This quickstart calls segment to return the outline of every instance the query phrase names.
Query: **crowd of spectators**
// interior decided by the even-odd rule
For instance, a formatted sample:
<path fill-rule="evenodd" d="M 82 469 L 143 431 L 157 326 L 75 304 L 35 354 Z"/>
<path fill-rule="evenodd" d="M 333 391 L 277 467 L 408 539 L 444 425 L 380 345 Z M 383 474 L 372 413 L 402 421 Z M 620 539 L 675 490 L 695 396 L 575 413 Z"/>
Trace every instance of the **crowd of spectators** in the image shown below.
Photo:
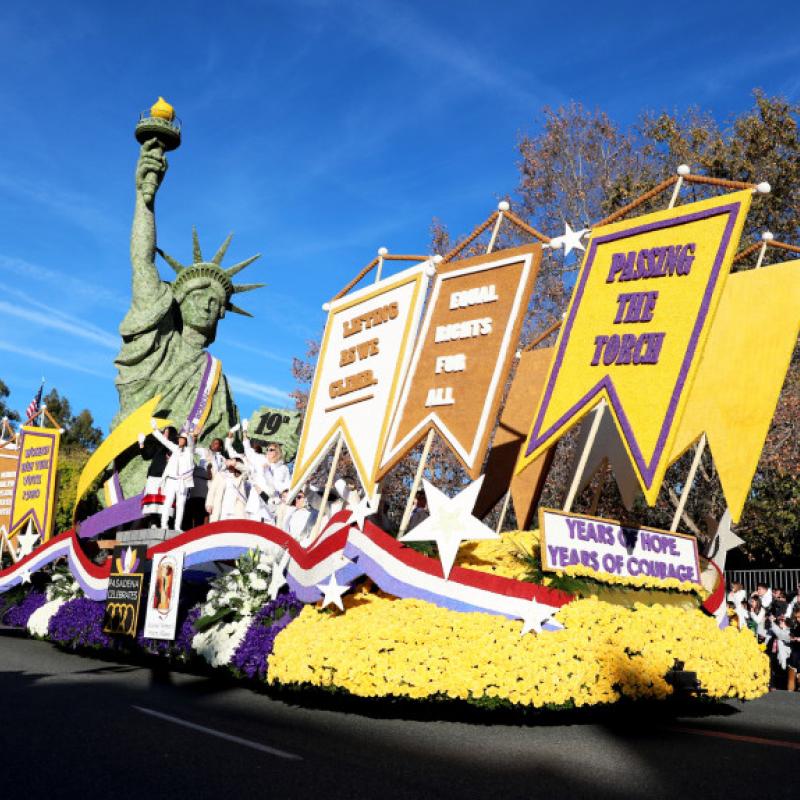
<path fill-rule="evenodd" d="M 800 665 L 800 583 L 796 586 L 790 596 L 780 587 L 770 587 L 764 583 L 758 583 L 755 591 L 748 595 L 741 583 L 733 582 L 727 597 L 729 621 L 741 629 L 748 628 L 764 646 L 770 659 L 771 671 L 770 689 L 785 689 L 789 691 L 800 691 L 800 684 L 796 678 Z"/>

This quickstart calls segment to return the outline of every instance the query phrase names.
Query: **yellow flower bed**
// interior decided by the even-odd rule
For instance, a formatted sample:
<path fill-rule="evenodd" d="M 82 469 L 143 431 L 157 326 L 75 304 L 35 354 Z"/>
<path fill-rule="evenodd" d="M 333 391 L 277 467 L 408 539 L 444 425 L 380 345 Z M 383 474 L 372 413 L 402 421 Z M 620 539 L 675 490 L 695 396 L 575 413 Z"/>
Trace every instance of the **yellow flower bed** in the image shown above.
<path fill-rule="evenodd" d="M 540 545 L 538 531 L 517 531 L 503 534 L 499 540 L 483 540 L 466 543 L 459 550 L 457 562 L 459 566 L 465 567 L 506 577 L 521 580 L 525 578 L 528 567 L 520 558 L 520 550 L 524 549 L 528 553 L 538 553 Z"/>
<path fill-rule="evenodd" d="M 424 698 L 439 695 L 462 699 L 496 698 L 532 707 L 611 703 L 623 698 L 663 698 L 672 691 L 663 677 L 676 658 L 685 662 L 685 669 L 694 671 L 710 697 L 752 699 L 768 691 L 769 663 L 750 631 L 718 630 L 714 620 L 699 612 L 658 605 L 626 608 L 592 598 L 567 604 L 556 616 L 566 630 L 520 637 L 521 622 L 481 613 L 463 613 L 443 609 L 423 601 L 391 599 L 383 595 L 358 593 L 349 597 L 346 614 L 332 614 L 309 605 L 277 638 L 268 666 L 268 682 L 337 687 L 361 697 L 393 696 Z"/>

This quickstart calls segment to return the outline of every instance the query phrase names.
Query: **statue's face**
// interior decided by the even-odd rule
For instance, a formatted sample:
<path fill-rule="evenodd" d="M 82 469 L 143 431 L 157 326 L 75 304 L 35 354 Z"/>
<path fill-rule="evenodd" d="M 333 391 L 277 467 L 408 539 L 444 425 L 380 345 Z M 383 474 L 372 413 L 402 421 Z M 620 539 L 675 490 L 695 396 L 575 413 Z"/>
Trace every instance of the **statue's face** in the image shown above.
<path fill-rule="evenodd" d="M 217 322 L 224 314 L 224 308 L 225 298 L 223 290 L 214 283 L 210 283 L 204 286 L 198 286 L 187 293 L 180 304 L 181 312 L 184 324 L 206 335 L 213 336 Z"/>

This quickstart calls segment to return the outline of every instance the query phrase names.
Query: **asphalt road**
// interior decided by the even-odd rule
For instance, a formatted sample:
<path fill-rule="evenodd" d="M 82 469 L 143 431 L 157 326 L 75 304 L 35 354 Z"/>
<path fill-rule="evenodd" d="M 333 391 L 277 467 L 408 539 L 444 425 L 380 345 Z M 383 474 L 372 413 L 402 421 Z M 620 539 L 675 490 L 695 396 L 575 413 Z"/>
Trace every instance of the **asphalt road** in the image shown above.
<path fill-rule="evenodd" d="M 800 777 L 800 693 L 775 692 L 755 702 L 722 704 L 677 716 L 647 710 L 529 719 L 475 716 L 426 719 L 408 706 L 399 709 L 358 705 L 356 711 L 296 704 L 216 680 L 65 653 L 48 644 L 2 634 L 0 640 L 0 782 L 2 798 L 124 797 L 146 798 L 264 797 L 279 798 L 418 798 L 422 797 L 629 798 L 693 797 L 764 798 L 791 795 Z"/>

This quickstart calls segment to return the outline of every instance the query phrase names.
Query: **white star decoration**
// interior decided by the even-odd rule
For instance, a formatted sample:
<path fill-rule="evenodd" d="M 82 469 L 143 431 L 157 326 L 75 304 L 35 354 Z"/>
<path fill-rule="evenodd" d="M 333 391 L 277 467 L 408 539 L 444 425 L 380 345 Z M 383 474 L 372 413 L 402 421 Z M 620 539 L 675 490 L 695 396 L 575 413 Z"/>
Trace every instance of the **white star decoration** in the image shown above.
<path fill-rule="evenodd" d="M 17 552 L 7 534 L 7 530 L 5 526 L 0 526 L 0 556 L 2 556 L 3 551 L 7 550 L 13 563 L 16 563 L 19 559 Z"/>
<path fill-rule="evenodd" d="M 344 611 L 342 596 L 350 587 L 349 584 L 341 585 L 336 582 L 336 574 L 334 571 L 330 576 L 327 584 L 317 584 L 317 588 L 323 593 L 323 598 L 322 609 L 332 603 L 338 606 L 340 610 Z"/>
<path fill-rule="evenodd" d="M 499 539 L 500 535 L 471 514 L 485 476 L 481 476 L 454 497 L 450 498 L 427 481 L 423 480 L 430 516 L 402 537 L 401 541 L 409 542 L 436 541 L 444 576 L 448 578 L 456 557 L 460 545 L 463 540 L 478 540 Z"/>
<path fill-rule="evenodd" d="M 280 590 L 287 582 L 285 575 L 285 571 L 288 561 L 288 552 L 285 557 L 282 557 L 280 561 L 274 565 L 268 588 L 268 594 L 270 598 L 274 600 L 277 596 Z"/>
<path fill-rule="evenodd" d="M 22 570 L 20 574 L 21 576 L 21 584 L 31 583 L 31 571 L 27 568 Z"/>
<path fill-rule="evenodd" d="M 34 531 L 32 519 L 29 519 L 28 526 L 26 532 L 17 534 L 18 552 L 18 557 L 22 558 L 32 553 L 35 547 L 36 543 L 40 538 L 40 534 Z"/>
<path fill-rule="evenodd" d="M 542 632 L 542 624 L 545 622 L 555 613 L 552 608 L 543 605 L 537 602 L 534 597 L 525 607 L 524 613 L 521 617 L 523 624 L 520 636 L 523 636 L 533 629 L 537 634 Z"/>
<path fill-rule="evenodd" d="M 380 500 L 380 495 L 376 495 L 374 498 L 370 498 L 365 495 L 351 511 L 351 516 L 349 520 L 349 525 L 354 525 L 362 532 L 364 528 L 365 518 L 377 512 L 378 507 Z"/>
<path fill-rule="evenodd" d="M 745 542 L 731 530 L 731 517 L 730 510 L 726 508 L 726 510 L 718 524 L 716 535 L 709 550 L 709 558 L 713 560 L 719 569 L 724 573 L 727 552 L 738 547 Z"/>
<path fill-rule="evenodd" d="M 590 229 L 583 229 L 574 231 L 568 223 L 565 223 L 565 232 L 562 236 L 553 238 L 550 243 L 557 243 L 564 248 L 564 255 L 567 256 L 574 248 L 584 252 L 585 247 L 582 243 L 582 239 L 586 234 L 591 232 Z"/>

